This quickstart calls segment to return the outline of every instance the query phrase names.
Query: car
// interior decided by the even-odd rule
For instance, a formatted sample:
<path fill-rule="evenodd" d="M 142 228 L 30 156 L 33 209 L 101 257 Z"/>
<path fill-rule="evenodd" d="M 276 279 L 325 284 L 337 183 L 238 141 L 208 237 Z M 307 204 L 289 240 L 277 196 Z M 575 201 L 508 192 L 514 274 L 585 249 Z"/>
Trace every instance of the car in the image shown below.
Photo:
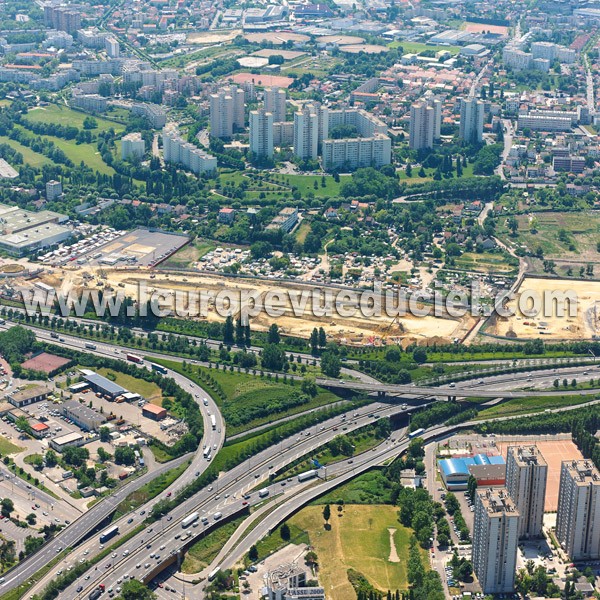
<path fill-rule="evenodd" d="M 86 581 L 89 580 L 91 575 L 89 574 L 87 574 L 84 578 Z"/>
<path fill-rule="evenodd" d="M 164 544 L 160 546 L 160 550 L 164 550 L 166 546 Z"/>
<path fill-rule="evenodd" d="M 248 502 L 244 500 L 242 503 L 242 506 L 247 506 L 248 504 Z"/>
<path fill-rule="evenodd" d="M 105 569 L 109 569 L 111 567 L 111 563 L 107 563 L 105 566 Z"/>
<path fill-rule="evenodd" d="M 166 495 L 166 497 L 171 497 L 172 493 L 170 492 L 169 491 Z"/>
<path fill-rule="evenodd" d="M 131 524 L 133 522 L 133 518 L 129 518 L 127 522 L 129 524 Z"/>
<path fill-rule="evenodd" d="M 76 592 L 78 593 L 82 591 L 84 586 L 80 585 L 76 588 Z"/>
<path fill-rule="evenodd" d="M 113 552 L 112 554 L 112 558 L 116 558 L 117 557 L 117 553 Z"/>
<path fill-rule="evenodd" d="M 173 517 L 170 515 L 167 516 L 167 521 L 171 521 Z"/>
<path fill-rule="evenodd" d="M 200 471 L 197 471 L 195 474 L 196 477 L 199 477 L 200 475 Z"/>
<path fill-rule="evenodd" d="M 88 555 L 89 553 L 89 549 L 87 549 L 84 551 L 84 555 Z"/>
<path fill-rule="evenodd" d="M 147 511 L 143 510 L 139 512 L 140 516 L 143 516 L 146 512 Z"/>
<path fill-rule="evenodd" d="M 351 459 L 346 462 L 349 464 L 353 464 L 354 461 Z"/>

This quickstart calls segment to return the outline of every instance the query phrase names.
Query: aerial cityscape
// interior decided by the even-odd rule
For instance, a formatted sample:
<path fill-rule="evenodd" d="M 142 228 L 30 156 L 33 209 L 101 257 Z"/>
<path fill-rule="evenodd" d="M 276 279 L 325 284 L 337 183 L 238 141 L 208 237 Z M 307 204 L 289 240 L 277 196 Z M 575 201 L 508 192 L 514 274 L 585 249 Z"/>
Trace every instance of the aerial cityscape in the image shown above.
<path fill-rule="evenodd" d="M 456 600 L 600 598 L 600 4 L 594 0 L 532 0 L 528 2 L 456 0 L 3 0 L 0 21 L 0 600 Z"/>

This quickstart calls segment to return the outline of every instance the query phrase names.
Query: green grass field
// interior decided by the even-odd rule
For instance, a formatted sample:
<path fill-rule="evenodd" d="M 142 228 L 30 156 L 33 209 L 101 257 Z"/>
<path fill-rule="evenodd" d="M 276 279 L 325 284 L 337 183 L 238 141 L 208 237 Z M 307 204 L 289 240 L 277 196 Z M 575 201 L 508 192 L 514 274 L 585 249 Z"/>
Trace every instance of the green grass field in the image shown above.
<path fill-rule="evenodd" d="M 476 418 L 479 420 L 485 420 L 497 417 L 502 417 L 515 416 L 568 406 L 573 406 L 591 401 L 589 396 L 572 396 L 566 395 L 558 397 L 548 397 L 513 399 L 481 411 Z M 568 394 L 567 390 L 564 394 Z"/>
<path fill-rule="evenodd" d="M 160 388 L 157 384 L 139 379 L 126 374 L 104 368 L 100 368 L 98 373 L 114 381 L 131 392 L 139 394 L 152 403 L 159 405 L 162 398 L 162 392 Z"/>
<path fill-rule="evenodd" d="M 443 51 L 447 51 L 454 55 L 458 54 L 461 48 L 457 46 L 439 46 L 429 45 L 424 43 L 403 41 L 398 40 L 390 43 L 387 47 L 394 48 L 402 47 L 405 54 L 419 53 L 428 50 L 433 50 L 434 52 Z"/>
<path fill-rule="evenodd" d="M 509 236 L 506 227 L 506 219 L 500 220 L 501 229 L 497 230 L 501 238 L 508 239 L 512 243 L 523 244 L 533 253 L 541 246 L 545 258 L 580 260 L 583 263 L 590 260 L 600 261 L 600 255 L 597 251 L 597 244 L 600 232 L 600 215 L 595 211 L 583 211 L 581 212 L 546 212 L 534 213 L 533 220 L 527 215 L 517 215 L 518 228 L 516 237 Z M 566 236 L 559 237 L 561 229 L 566 231 Z"/>
<path fill-rule="evenodd" d="M 223 415 L 227 424 L 227 433 L 231 436 L 271 421 L 326 405 L 339 400 L 338 396 L 328 391 L 322 390 L 313 398 L 309 402 L 288 408 L 286 408 L 286 401 L 294 391 L 300 392 L 300 387 L 277 382 L 244 373 L 216 371 L 196 367 L 211 375 L 220 385 L 226 395 L 226 399 L 222 406 Z M 247 410 L 266 406 L 270 409 L 267 415 L 244 423 L 243 413 Z"/>
<path fill-rule="evenodd" d="M 5 456 L 11 454 L 15 454 L 23 451 L 24 448 L 18 446 L 14 444 L 5 438 L 0 437 L 0 455 Z"/>
<path fill-rule="evenodd" d="M 104 174 L 112 175 L 116 172 L 104 162 L 94 144 L 78 144 L 73 140 L 67 140 L 53 136 L 46 135 L 42 137 L 53 142 L 56 146 L 62 150 L 65 154 L 73 163 L 78 165 L 82 162 L 90 168 Z M 17 125 L 31 137 L 36 136 L 32 132 Z"/>
<path fill-rule="evenodd" d="M 162 264 L 161 267 L 169 269 L 170 268 L 175 268 L 189 267 L 189 266 L 207 253 L 216 247 L 213 243 L 202 241 L 196 241 L 183 247 Z"/>
<path fill-rule="evenodd" d="M 204 536 L 197 542 L 192 545 L 186 553 L 181 569 L 183 573 L 196 573 L 200 571 L 211 563 L 226 542 L 248 515 L 244 515 L 222 525 L 210 533 Z"/>
<path fill-rule="evenodd" d="M 52 104 L 51 105 L 30 110 L 26 115 L 26 119 L 32 122 L 37 122 L 52 123 L 67 126 L 74 126 L 83 130 L 83 123 L 86 117 L 92 116 L 96 121 L 99 126 L 91 131 L 94 132 L 106 131 L 112 128 L 117 132 L 124 131 L 125 125 L 97 116 L 74 110 L 64 105 Z"/>
<path fill-rule="evenodd" d="M 290 519 L 290 523 L 307 532 L 312 546 L 320 559 L 319 579 L 329 592 L 328 598 L 332 600 L 346 600 L 357 597 L 347 577 L 347 569 L 352 568 L 364 574 L 371 584 L 382 591 L 407 588 L 407 565 L 409 542 L 411 531 L 399 524 L 397 507 L 384 505 L 363 506 L 346 505 L 340 517 L 336 506 L 331 507 L 330 531 L 325 530 L 321 506 L 309 506 Z M 389 527 L 396 530 L 393 537 L 400 562 L 390 562 L 390 540 Z"/>
<path fill-rule="evenodd" d="M 498 272 L 507 273 L 516 272 L 518 269 L 518 264 L 512 266 L 502 254 L 481 254 L 474 252 L 466 252 L 456 259 L 456 268 L 486 273 L 500 273 Z"/>
<path fill-rule="evenodd" d="M 52 161 L 43 155 L 36 152 L 14 140 L 13 140 L 6 136 L 0 136 L 0 143 L 4 143 L 10 146 L 14 149 L 22 154 L 23 156 L 24 163 L 34 167 L 40 168 L 46 164 L 52 164 Z"/>

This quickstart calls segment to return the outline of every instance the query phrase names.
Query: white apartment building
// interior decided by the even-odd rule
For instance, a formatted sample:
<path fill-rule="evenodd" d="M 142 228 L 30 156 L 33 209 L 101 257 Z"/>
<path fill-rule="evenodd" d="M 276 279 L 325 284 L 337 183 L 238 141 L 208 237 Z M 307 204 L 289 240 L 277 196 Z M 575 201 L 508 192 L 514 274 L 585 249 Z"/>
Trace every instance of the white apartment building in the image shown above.
<path fill-rule="evenodd" d="M 420 102 L 412 105 L 410 111 L 409 134 L 409 148 L 416 150 L 433 148 L 435 128 L 435 109 L 424 102 Z"/>
<path fill-rule="evenodd" d="M 130 157 L 141 158 L 145 152 L 145 142 L 140 132 L 135 132 L 126 135 L 121 138 L 121 158 L 125 160 Z"/>
<path fill-rule="evenodd" d="M 483 130 L 485 110 L 485 102 L 474 98 L 463 98 L 461 101 L 460 114 L 459 137 L 464 140 L 471 143 L 481 143 L 483 139 Z"/>
<path fill-rule="evenodd" d="M 570 131 L 572 127 L 572 120 L 570 116 L 564 116 L 540 114 L 520 114 L 518 117 L 518 129 L 528 128 L 532 130 L 549 131 Z"/>
<path fill-rule="evenodd" d="M 213 171 L 217 169 L 217 159 L 203 150 L 186 141 L 182 138 L 176 125 L 172 123 L 164 127 L 162 134 L 164 160 L 171 163 L 178 164 L 197 174 Z"/>
<path fill-rule="evenodd" d="M 328 171 L 338 169 L 354 170 L 358 168 L 371 166 L 378 167 L 391 163 L 391 140 L 387 135 L 377 134 L 369 138 L 327 139 L 323 141 L 322 150 L 322 165 L 324 170 Z"/>
<path fill-rule="evenodd" d="M 264 107 L 255 111 L 251 111 L 249 117 L 249 127 L 250 131 L 249 136 L 250 150 L 255 157 L 259 157 L 272 158 L 274 146 L 273 135 L 273 121 L 274 117 L 272 113 L 267 111 Z"/>
<path fill-rule="evenodd" d="M 543 521 L 548 465 L 536 446 L 512 446 L 508 448 L 506 471 L 506 487 L 510 496 L 513 500 L 520 515 L 519 538 L 536 538 L 542 536 Z"/>
<path fill-rule="evenodd" d="M 210 133 L 213 137 L 224 138 L 231 138 L 235 129 L 243 129 L 245 124 L 245 94 L 243 90 L 234 86 L 230 86 L 221 89 L 216 93 L 210 95 L 210 123 L 211 129 Z"/>
<path fill-rule="evenodd" d="M 600 559 L 600 473 L 590 460 L 581 460 L 577 461 L 562 461 L 556 527 L 556 537 L 565 551 L 573 561 L 582 560 L 595 560 Z"/>
<path fill-rule="evenodd" d="M 512 593 L 514 589 L 519 529 L 519 513 L 506 488 L 491 488 L 477 491 L 475 503 L 472 560 L 474 569 L 484 594 L 499 594 Z"/>
<path fill-rule="evenodd" d="M 294 155 L 302 159 L 317 159 L 319 144 L 319 117 L 316 106 L 308 104 L 303 107 L 302 111 L 294 113 L 293 136 Z"/>
<path fill-rule="evenodd" d="M 286 90 L 275 87 L 269 87 L 264 89 L 264 107 L 266 111 L 272 113 L 274 123 L 282 122 L 286 120 Z"/>

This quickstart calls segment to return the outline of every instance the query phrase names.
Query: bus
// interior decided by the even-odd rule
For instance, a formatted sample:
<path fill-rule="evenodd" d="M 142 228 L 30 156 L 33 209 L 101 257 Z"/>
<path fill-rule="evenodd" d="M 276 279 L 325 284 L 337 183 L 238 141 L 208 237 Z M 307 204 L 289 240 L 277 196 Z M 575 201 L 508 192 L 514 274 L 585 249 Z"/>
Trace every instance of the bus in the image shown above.
<path fill-rule="evenodd" d="M 119 526 L 115 525 L 104 531 L 100 536 L 99 540 L 101 544 L 103 544 L 119 533 Z"/>
<path fill-rule="evenodd" d="M 203 455 L 206 460 L 210 460 L 211 454 L 211 449 L 212 448 L 208 447 L 204 450 Z"/>
<path fill-rule="evenodd" d="M 87 349 L 96 350 L 97 348 L 96 344 L 90 343 L 85 343 L 85 348 Z"/>
<path fill-rule="evenodd" d="M 167 370 L 164 366 L 156 364 L 157 363 L 151 363 L 151 367 L 153 370 L 162 374 L 167 374 Z"/>
<path fill-rule="evenodd" d="M 208 578 L 209 581 L 213 581 L 221 569 L 217 568 L 215 569 L 209 573 Z"/>
<path fill-rule="evenodd" d="M 420 435 L 425 432 L 424 428 L 420 428 L 408 434 L 408 438 L 411 439 L 412 439 Z"/>

